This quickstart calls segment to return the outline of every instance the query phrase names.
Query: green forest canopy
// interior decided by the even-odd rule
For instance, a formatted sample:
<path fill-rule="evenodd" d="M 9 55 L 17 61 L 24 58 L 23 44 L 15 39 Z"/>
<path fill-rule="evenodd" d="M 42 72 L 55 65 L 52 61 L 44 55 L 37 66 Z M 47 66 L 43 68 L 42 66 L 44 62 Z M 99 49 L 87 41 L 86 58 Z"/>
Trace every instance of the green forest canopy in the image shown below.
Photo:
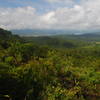
<path fill-rule="evenodd" d="M 100 100 L 100 45 L 99 43 L 98 45 L 96 41 L 89 41 L 89 42 L 78 40 L 71 40 L 61 39 L 57 37 L 44 37 L 40 38 L 40 37 L 36 38 L 32 37 L 20 37 L 16 35 L 11 35 L 13 34 L 9 31 L 5 31 L 7 30 L 0 29 L 0 96 L 1 100 L 6 100 L 6 98 L 14 100 Z"/>

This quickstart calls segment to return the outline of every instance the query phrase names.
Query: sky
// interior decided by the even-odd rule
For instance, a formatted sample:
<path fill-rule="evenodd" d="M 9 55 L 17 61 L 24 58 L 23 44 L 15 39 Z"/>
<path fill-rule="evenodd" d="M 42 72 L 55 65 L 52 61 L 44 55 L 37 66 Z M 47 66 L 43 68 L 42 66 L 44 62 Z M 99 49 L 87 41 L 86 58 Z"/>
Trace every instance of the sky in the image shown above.
<path fill-rule="evenodd" d="M 89 31 L 93 31 L 100 30 L 100 0 L 0 0 L 0 27 L 6 29 L 10 30 L 31 29 L 53 29 L 70 30 Z"/>

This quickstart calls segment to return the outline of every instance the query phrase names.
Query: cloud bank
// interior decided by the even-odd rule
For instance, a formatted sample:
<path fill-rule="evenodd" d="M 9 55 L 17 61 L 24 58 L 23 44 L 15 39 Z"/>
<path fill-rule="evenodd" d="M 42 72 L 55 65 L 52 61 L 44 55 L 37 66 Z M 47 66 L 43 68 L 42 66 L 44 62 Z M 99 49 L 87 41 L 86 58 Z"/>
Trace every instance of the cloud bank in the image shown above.
<path fill-rule="evenodd" d="M 56 10 L 52 10 L 48 12 L 40 14 L 38 13 L 37 9 L 31 6 L 24 7 L 10 8 L 0 8 L 0 27 L 8 29 L 58 29 L 75 30 L 100 30 L 100 0 L 82 0 L 80 3 L 80 4 L 75 3 L 72 7 L 57 7 Z M 53 2 L 51 3 L 60 2 L 64 2 L 68 3 L 68 2 L 72 3 L 76 0 L 48 0 L 48 2 Z"/>

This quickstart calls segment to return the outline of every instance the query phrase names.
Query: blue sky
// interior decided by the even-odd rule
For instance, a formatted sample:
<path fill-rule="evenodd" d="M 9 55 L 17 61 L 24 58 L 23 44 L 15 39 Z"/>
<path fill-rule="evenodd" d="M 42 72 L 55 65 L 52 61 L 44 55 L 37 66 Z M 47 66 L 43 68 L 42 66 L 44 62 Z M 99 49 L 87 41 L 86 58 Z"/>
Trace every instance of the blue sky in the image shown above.
<path fill-rule="evenodd" d="M 44 13 L 44 12 L 52 10 L 57 8 L 58 7 L 67 7 L 65 6 L 70 7 L 74 6 L 71 4 L 61 3 L 62 2 L 58 3 L 56 2 L 54 3 L 48 2 L 48 0 L 0 0 L 0 7 L 8 8 L 8 7 L 12 8 L 21 7 L 29 6 L 33 7 L 37 9 L 39 13 Z M 80 0 L 75 0 L 73 1 L 77 4 L 80 3 Z"/>
<path fill-rule="evenodd" d="M 28 6 L 32 6 L 33 5 L 34 7 L 35 3 L 37 5 L 42 5 L 40 6 L 45 5 L 46 2 L 43 0 L 0 0 L 0 6 L 3 7 L 19 7 Z"/>
<path fill-rule="evenodd" d="M 23 6 L 27 6 L 32 5 L 30 6 L 34 5 L 32 6 L 36 5 L 39 6 L 37 5 L 41 5 L 41 7 L 46 6 L 50 6 L 51 4 L 47 1 L 49 0 L 0 0 L 0 7 L 16 7 Z M 79 0 L 73 0 L 77 3 L 79 3 L 81 1 Z M 62 0 L 62 1 L 63 1 L 64 0 Z"/>
<path fill-rule="evenodd" d="M 85 31 L 93 30 L 100 30 L 100 0 L 0 0 L 0 27 L 8 29 L 60 29 Z"/>

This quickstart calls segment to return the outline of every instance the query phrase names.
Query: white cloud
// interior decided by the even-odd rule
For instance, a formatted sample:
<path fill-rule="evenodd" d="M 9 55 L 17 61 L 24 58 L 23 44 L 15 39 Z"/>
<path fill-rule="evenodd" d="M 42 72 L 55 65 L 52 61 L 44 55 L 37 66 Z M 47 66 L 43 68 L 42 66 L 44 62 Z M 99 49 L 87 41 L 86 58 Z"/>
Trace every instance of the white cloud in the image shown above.
<path fill-rule="evenodd" d="M 50 12 L 46 14 L 45 13 L 42 17 L 41 15 L 41 21 L 43 21 L 48 24 L 55 24 L 56 23 L 55 12 Z"/>
<path fill-rule="evenodd" d="M 80 4 L 76 4 L 72 7 L 58 7 L 56 10 L 52 11 L 39 15 L 35 8 L 29 6 L 27 7 L 11 8 L 0 8 L 0 27 L 6 28 L 9 29 L 63 29 L 84 30 L 94 30 L 99 29 L 100 31 L 100 0 L 84 0 L 86 1 L 82 1 Z"/>
<path fill-rule="evenodd" d="M 33 25 L 34 23 L 35 25 L 36 21 L 32 19 L 36 19 L 37 16 L 35 14 L 35 9 L 31 7 L 26 7 L 22 8 L 18 7 L 20 8 L 12 8 L 14 9 L 10 8 L 8 8 L 4 9 L 6 8 L 1 8 L 0 11 L 0 26 L 3 26 L 8 29 L 17 29 L 15 28 L 19 29 L 23 28 L 27 28 L 31 27 L 32 29 L 31 21 Z"/>

